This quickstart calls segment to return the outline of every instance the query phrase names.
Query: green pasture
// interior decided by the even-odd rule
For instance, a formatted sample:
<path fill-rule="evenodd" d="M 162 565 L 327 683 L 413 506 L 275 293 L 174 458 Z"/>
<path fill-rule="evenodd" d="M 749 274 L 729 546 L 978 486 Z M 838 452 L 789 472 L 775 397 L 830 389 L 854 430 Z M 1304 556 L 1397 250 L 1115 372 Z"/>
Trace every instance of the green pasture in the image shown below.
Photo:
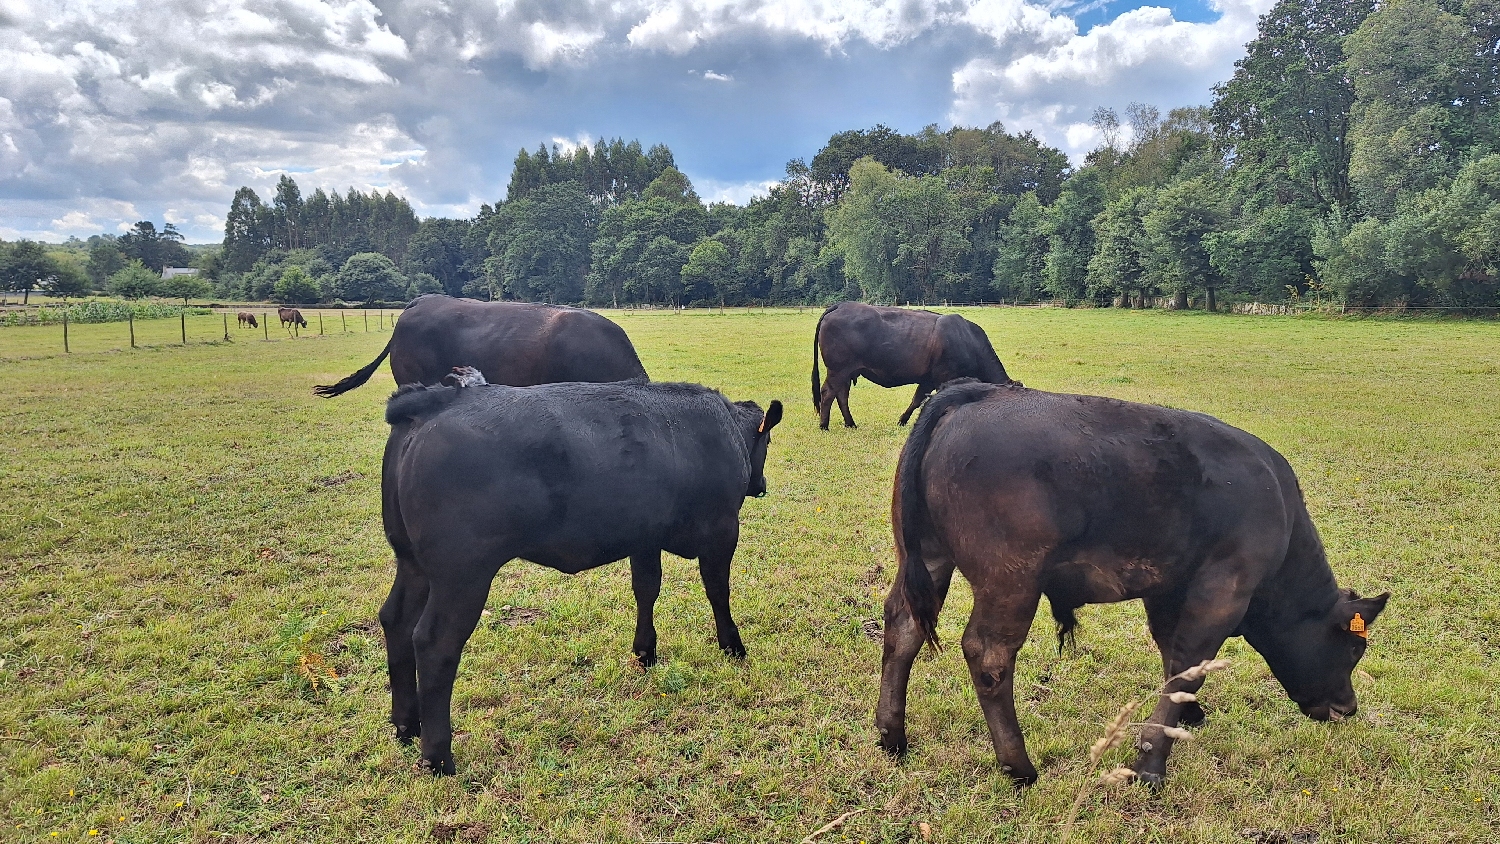
<path fill-rule="evenodd" d="M 860 429 L 817 431 L 809 387 L 812 310 L 618 314 L 654 378 L 702 381 L 736 398 L 787 403 L 766 468 L 772 494 L 746 503 L 732 600 L 751 657 L 741 665 L 720 655 L 695 565 L 669 557 L 658 619 L 662 664 L 644 673 L 630 663 L 633 603 L 625 564 L 570 578 L 520 561 L 503 568 L 461 667 L 454 704 L 458 777 L 435 780 L 414 770 L 416 752 L 392 741 L 378 611 L 393 569 L 379 526 L 378 487 L 388 369 L 356 393 L 321 401 L 309 392 L 369 362 L 390 335 L 375 331 L 288 340 L 284 332 L 222 331 L 221 317 L 189 317 L 190 345 L 177 345 L 178 320 L 136 324 L 152 348 L 129 350 L 122 324 L 78 326 L 64 357 L 57 327 L 0 329 L 0 841 L 796 842 L 839 816 L 857 812 L 815 840 L 879 842 L 936 841 L 1056 841 L 1080 787 L 1098 776 L 1087 750 L 1123 702 L 1153 694 L 1161 667 L 1138 604 L 1082 608 L 1076 649 L 1058 654 L 1044 609 L 1018 662 L 1017 705 L 1041 782 L 1019 794 L 998 771 L 957 644 L 970 596 L 958 583 L 939 626 L 948 649 L 920 659 L 912 677 L 910 758 L 896 764 L 879 751 L 872 723 L 879 667 L 878 620 L 894 566 L 887 510 L 895 459 L 907 431 L 894 425 L 911 392 L 857 385 L 851 401 Z M 1102 787 L 1083 799 L 1074 841 L 1485 841 L 1500 824 L 1500 403 L 1500 323 L 1342 320 L 1142 312 L 989 309 L 965 312 L 987 329 L 1010 372 L 1033 388 L 1102 394 L 1207 412 L 1261 436 L 1291 459 L 1343 586 L 1395 595 L 1370 637 L 1357 716 L 1337 725 L 1305 720 L 1243 641 L 1225 645 L 1232 667 L 1204 687 L 1209 722 L 1174 752 L 1166 788 Z M 1101 768 L 1129 761 L 1120 749 Z"/>

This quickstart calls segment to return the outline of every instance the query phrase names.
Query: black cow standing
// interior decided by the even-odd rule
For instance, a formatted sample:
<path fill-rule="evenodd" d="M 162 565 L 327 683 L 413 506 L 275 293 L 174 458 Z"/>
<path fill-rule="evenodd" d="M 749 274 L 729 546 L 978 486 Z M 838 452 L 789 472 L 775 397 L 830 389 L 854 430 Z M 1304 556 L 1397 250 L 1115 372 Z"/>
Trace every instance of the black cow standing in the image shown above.
<path fill-rule="evenodd" d="M 961 643 L 1001 768 L 1023 785 L 1036 779 L 1014 711 L 1014 658 L 1027 636 L 1041 595 L 1047 595 L 1062 638 L 1073 629 L 1077 606 L 1141 598 L 1169 680 L 1140 738 L 1134 771 L 1142 781 L 1161 783 L 1173 740 L 1162 728 L 1203 721 L 1203 711 L 1191 696 L 1204 682 L 1176 675 L 1215 656 L 1228 636 L 1242 635 L 1263 657 L 1290 697 L 1313 719 L 1337 720 L 1357 710 L 1351 674 L 1365 651 L 1367 630 L 1385 606 L 1390 593 L 1367 599 L 1339 588 L 1291 467 L 1279 453 L 1255 437 L 1206 415 L 1097 397 L 1059 394 L 969 382 L 946 386 L 929 401 L 901 452 L 891 509 L 900 566 L 885 608 L 884 658 L 876 720 L 885 749 L 898 754 L 906 749 L 905 706 L 910 669 L 924 639 L 936 643 L 935 625 L 955 567 L 971 585 L 975 604 Z"/>
<path fill-rule="evenodd" d="M 828 429 L 832 404 L 836 399 L 846 427 L 856 427 L 848 405 L 849 388 L 862 376 L 883 388 L 917 384 L 911 403 L 898 421 L 903 426 L 932 391 L 949 380 L 966 377 L 997 384 L 1012 383 L 982 328 L 958 315 L 845 302 L 828 307 L 818 321 L 813 348 L 812 393 L 822 429 Z M 819 351 L 828 368 L 827 380 L 820 386 Z"/>
<path fill-rule="evenodd" d="M 696 559 L 713 612 L 719 646 L 736 658 L 746 651 L 729 609 L 730 567 L 739 536 L 739 511 L 745 497 L 765 494 L 764 466 L 771 430 L 781 418 L 781 404 L 773 401 L 766 413 L 750 402 L 732 403 L 717 392 L 694 384 L 650 384 L 643 381 L 603 384 L 567 383 L 524 388 L 493 386 L 404 387 L 388 401 L 386 415 L 391 428 L 383 463 L 383 522 L 398 565 L 395 582 L 380 615 L 387 642 L 393 720 L 400 740 L 421 739 L 422 764 L 437 773 L 454 773 L 449 703 L 460 655 L 482 612 L 494 574 L 510 559 L 521 558 L 571 574 L 629 557 L 638 613 L 633 649 L 643 666 L 654 664 L 658 651 L 652 611 L 661 587 L 661 551 Z"/>
<path fill-rule="evenodd" d="M 470 366 L 482 371 L 490 383 L 521 386 L 563 382 L 613 382 L 646 377 L 646 373 L 628 336 L 618 325 L 591 311 L 561 306 L 508 302 L 487 302 L 430 294 L 416 298 L 402 313 L 385 348 L 375 360 L 335 384 L 314 387 L 314 393 L 325 398 L 340 395 L 365 383 L 388 355 L 396 384 L 437 384 L 453 367 Z"/>

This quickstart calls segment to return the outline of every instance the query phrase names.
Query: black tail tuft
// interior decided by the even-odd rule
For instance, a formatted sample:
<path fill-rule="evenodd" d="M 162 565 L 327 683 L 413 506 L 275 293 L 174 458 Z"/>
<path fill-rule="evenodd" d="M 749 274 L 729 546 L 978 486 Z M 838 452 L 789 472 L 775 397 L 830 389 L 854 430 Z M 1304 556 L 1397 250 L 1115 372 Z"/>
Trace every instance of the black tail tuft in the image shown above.
<path fill-rule="evenodd" d="M 934 430 L 943 417 L 954 408 L 983 399 L 994 390 L 994 386 L 966 378 L 948 382 L 925 403 L 902 451 L 897 468 L 896 484 L 900 500 L 900 529 L 896 536 L 900 568 L 896 581 L 903 593 L 906 603 L 926 642 L 935 649 L 940 645 L 936 631 L 938 609 L 934 585 L 922 556 L 921 543 L 927 511 L 921 478 L 924 456 Z"/>
<path fill-rule="evenodd" d="M 388 424 L 394 425 L 434 415 L 453 402 L 466 388 L 453 386 L 430 386 L 419 384 L 407 384 L 400 387 L 387 401 L 385 417 Z"/>
<path fill-rule="evenodd" d="M 320 385 L 313 388 L 314 394 L 324 398 L 329 398 L 340 395 L 356 388 L 366 383 L 390 352 L 393 339 L 385 347 L 377 358 L 369 364 L 336 383 L 332 385 Z"/>
<path fill-rule="evenodd" d="M 812 395 L 815 411 L 821 412 L 821 380 L 819 366 L 819 343 L 822 324 L 827 315 L 839 306 L 834 305 L 826 308 L 820 317 L 815 330 L 813 348 L 812 385 Z"/>

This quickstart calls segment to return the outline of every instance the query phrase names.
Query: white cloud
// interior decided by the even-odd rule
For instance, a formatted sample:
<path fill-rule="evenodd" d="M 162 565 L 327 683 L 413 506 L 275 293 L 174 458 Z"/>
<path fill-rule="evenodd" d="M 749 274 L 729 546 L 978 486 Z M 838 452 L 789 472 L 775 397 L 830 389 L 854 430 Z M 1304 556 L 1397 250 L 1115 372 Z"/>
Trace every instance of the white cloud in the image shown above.
<path fill-rule="evenodd" d="M 728 202 L 738 205 L 744 205 L 754 198 L 767 196 L 772 188 L 778 184 L 778 180 L 752 180 L 740 182 L 721 181 L 710 178 L 693 178 L 689 173 L 689 178 L 700 197 L 705 203 Z"/>
<path fill-rule="evenodd" d="M 1257 17 L 1271 6 L 1271 0 L 1218 0 L 1214 7 L 1222 14 L 1218 20 L 1205 23 L 1177 21 L 1168 8 L 1144 7 L 1126 12 L 1107 24 L 1005 59 L 979 55 L 953 72 L 954 102 L 948 117 L 955 122 L 982 123 L 999 118 L 1012 128 L 1031 128 L 1047 141 L 1060 145 L 1077 160 L 1098 142 L 1087 121 L 1094 107 L 1101 105 L 1120 107 L 1132 99 L 1170 107 L 1206 102 L 1211 85 L 1228 77 L 1246 42 L 1255 37 Z"/>
<path fill-rule="evenodd" d="M 733 76 L 725 74 L 718 73 L 712 70 L 707 70 L 701 76 L 706 80 L 720 82 L 729 82 L 733 81 Z"/>

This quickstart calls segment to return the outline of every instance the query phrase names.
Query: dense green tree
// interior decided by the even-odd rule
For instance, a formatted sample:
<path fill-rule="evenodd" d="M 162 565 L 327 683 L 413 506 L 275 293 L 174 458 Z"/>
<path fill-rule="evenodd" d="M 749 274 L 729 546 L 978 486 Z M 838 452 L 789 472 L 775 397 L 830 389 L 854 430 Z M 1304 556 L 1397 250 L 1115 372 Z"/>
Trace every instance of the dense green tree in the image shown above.
<path fill-rule="evenodd" d="M 137 260 L 132 260 L 129 264 L 111 276 L 107 284 L 108 291 L 125 299 L 139 299 L 157 294 L 162 280 L 158 273 L 152 271 Z"/>
<path fill-rule="evenodd" d="M 435 277 L 440 282 L 440 290 L 427 292 L 442 292 L 458 297 L 472 276 L 465 264 L 464 240 L 471 226 L 468 220 L 429 218 L 420 223 L 408 242 L 405 268 L 408 275 L 425 274 Z"/>
<path fill-rule="evenodd" d="M 1222 206 L 1209 179 L 1196 178 L 1181 181 L 1159 190 L 1153 198 L 1152 207 L 1141 219 L 1151 244 L 1152 273 L 1160 285 L 1173 293 L 1177 308 L 1187 308 L 1190 294 L 1202 289 L 1206 292 L 1209 309 L 1215 309 L 1217 288 L 1223 283 L 1210 259 L 1209 246 L 1205 239 L 1218 229 L 1222 221 Z"/>
<path fill-rule="evenodd" d="M 389 257 L 377 252 L 367 252 L 351 256 L 338 271 L 335 290 L 339 298 L 351 302 L 393 301 L 404 298 L 408 284 Z"/>
<path fill-rule="evenodd" d="M 102 287 L 113 274 L 123 268 L 128 260 L 120 250 L 112 235 L 96 235 L 89 238 L 88 245 L 88 259 L 86 269 L 95 286 Z"/>
<path fill-rule="evenodd" d="M 529 193 L 526 198 L 505 203 L 497 210 L 488 247 L 490 257 L 485 264 L 486 273 L 507 298 L 528 301 L 571 303 L 583 300 L 584 280 L 589 270 L 592 242 L 601 217 L 599 207 L 576 181 L 545 185 Z"/>
<path fill-rule="evenodd" d="M 23 292 L 23 302 L 29 302 L 29 295 L 32 290 L 46 285 L 57 273 L 57 265 L 41 243 L 22 239 L 8 247 L 0 247 L 0 281 L 7 290 Z"/>
<path fill-rule="evenodd" d="M 914 176 L 935 174 L 942 169 L 944 153 L 934 126 L 920 135 L 904 135 L 884 125 L 878 125 L 869 130 L 854 130 L 836 133 L 812 159 L 810 175 L 821 195 L 829 203 L 837 202 L 852 183 L 851 171 L 856 162 L 867 156 L 891 170 Z"/>
<path fill-rule="evenodd" d="M 227 271 L 238 273 L 249 271 L 262 256 L 270 249 L 269 212 L 253 189 L 241 186 L 235 193 L 226 219 L 223 245 L 224 265 Z"/>
<path fill-rule="evenodd" d="M 1043 273 L 1043 289 L 1051 296 L 1071 303 L 1082 301 L 1087 295 L 1088 266 L 1093 254 L 1095 240 L 1092 221 L 1105 207 L 1105 175 L 1099 168 L 1087 167 L 1076 174 L 1065 184 L 1057 200 L 1048 210 L 1043 228 L 1049 240 Z"/>
<path fill-rule="evenodd" d="M 288 304 L 312 304 L 321 300 L 323 292 L 313 277 L 303 266 L 289 265 L 284 268 L 272 291 L 277 302 Z"/>
<path fill-rule="evenodd" d="M 184 239 L 172 223 L 166 223 L 159 232 L 151 221 L 138 221 L 129 232 L 117 238 L 116 243 L 121 253 L 128 259 L 141 262 L 145 267 L 159 273 L 167 266 L 186 267 L 192 258 L 183 244 Z"/>
<path fill-rule="evenodd" d="M 160 296 L 183 299 L 184 306 L 189 305 L 189 299 L 207 297 L 212 291 L 212 286 L 205 280 L 194 274 L 177 274 L 159 281 L 155 294 Z"/>
<path fill-rule="evenodd" d="M 1354 85 L 1345 66 L 1344 38 L 1357 29 L 1373 8 L 1373 0 L 1280 0 L 1260 20 L 1258 37 L 1248 45 L 1247 55 L 1237 63 L 1233 78 L 1216 88 L 1212 114 L 1224 143 L 1231 148 L 1237 175 L 1245 180 L 1250 192 L 1270 192 L 1281 203 L 1302 203 L 1320 213 L 1351 208 L 1354 199 L 1350 179 L 1350 110 L 1355 98 Z"/>
<path fill-rule="evenodd" d="M 43 288 L 48 295 L 64 299 L 85 295 L 93 289 L 93 283 L 84 265 L 79 262 L 75 253 L 51 254 L 53 262 L 53 274 L 45 279 Z"/>
<path fill-rule="evenodd" d="M 729 250 L 721 240 L 704 239 L 694 246 L 681 270 L 681 278 L 686 298 L 689 302 L 718 301 L 722 304 L 739 302 L 743 293 L 743 280 L 735 270 Z"/>
<path fill-rule="evenodd" d="M 642 303 L 663 304 L 682 304 L 681 272 L 692 246 L 707 233 L 708 214 L 685 179 L 673 168 L 664 168 L 663 175 L 648 185 L 641 198 L 628 200 L 605 210 L 600 219 L 598 234 L 591 247 L 592 261 L 586 284 L 586 300 L 594 304 Z"/>
<path fill-rule="evenodd" d="M 1140 307 L 1145 307 L 1147 297 L 1154 294 L 1155 280 L 1150 273 L 1152 262 L 1152 243 L 1143 219 L 1152 209 L 1156 191 L 1146 187 L 1136 187 L 1125 191 L 1109 203 L 1093 222 L 1096 238 L 1096 248 L 1088 266 L 1087 286 L 1089 295 L 1097 301 L 1105 301 L 1119 294 Z"/>
<path fill-rule="evenodd" d="M 998 229 L 996 255 L 994 260 L 992 289 L 995 296 L 1001 300 L 1014 303 L 1036 301 L 1044 292 L 1047 250 L 1049 245 L 1049 237 L 1046 227 L 1048 212 L 1035 193 L 1027 193 L 1018 199 Z"/>

